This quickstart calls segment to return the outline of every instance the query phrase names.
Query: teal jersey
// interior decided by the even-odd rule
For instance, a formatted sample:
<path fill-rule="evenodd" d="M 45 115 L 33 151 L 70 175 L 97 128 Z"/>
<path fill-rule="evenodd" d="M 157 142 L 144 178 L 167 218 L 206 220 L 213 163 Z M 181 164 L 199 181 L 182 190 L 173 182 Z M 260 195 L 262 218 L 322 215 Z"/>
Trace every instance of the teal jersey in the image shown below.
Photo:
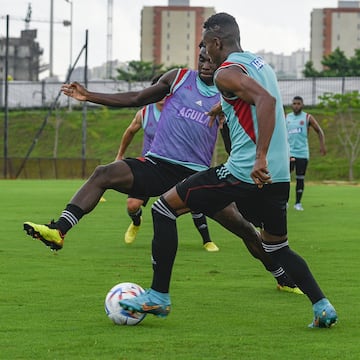
<path fill-rule="evenodd" d="M 289 147 L 287 139 L 287 133 L 282 101 L 276 77 L 272 68 L 260 57 L 248 52 L 237 52 L 230 54 L 223 64 L 216 70 L 215 77 L 224 68 L 235 65 L 240 67 L 244 73 L 254 79 L 268 91 L 272 96 L 276 98 L 276 120 L 274 129 L 267 154 L 268 168 L 273 182 L 290 182 L 289 159 Z M 231 174 L 242 181 L 249 183 L 254 183 L 250 175 L 255 162 L 257 137 L 258 133 L 258 123 L 255 106 L 249 104 L 237 97 L 228 98 L 222 95 L 221 100 L 223 110 L 225 114 L 230 133 L 230 137 L 232 146 L 230 154 L 225 166 Z"/>
<path fill-rule="evenodd" d="M 298 114 L 290 113 L 286 116 L 286 122 L 288 133 L 288 139 L 290 147 L 290 153 L 291 157 L 309 159 L 308 131 L 309 123 L 309 116 L 306 112 L 302 112 Z"/>

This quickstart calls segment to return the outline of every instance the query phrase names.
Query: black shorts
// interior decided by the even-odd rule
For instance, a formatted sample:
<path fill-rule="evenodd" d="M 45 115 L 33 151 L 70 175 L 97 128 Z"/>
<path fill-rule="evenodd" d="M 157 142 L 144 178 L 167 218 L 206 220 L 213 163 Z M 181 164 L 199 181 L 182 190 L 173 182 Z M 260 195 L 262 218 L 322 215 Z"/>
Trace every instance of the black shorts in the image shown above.
<path fill-rule="evenodd" d="M 133 198 L 146 198 L 160 196 L 185 178 L 195 173 L 195 171 L 180 165 L 170 163 L 166 161 L 149 156 L 150 157 L 127 158 L 123 160 L 130 168 L 133 174 L 134 179 L 133 182 L 133 186 L 129 193 Z"/>
<path fill-rule="evenodd" d="M 222 164 L 214 168 L 194 174 L 177 185 L 176 188 L 178 193 L 181 198 L 191 210 L 201 212 L 211 217 L 234 201 L 238 207 L 240 212 L 245 218 L 256 226 L 261 227 L 270 234 L 280 236 L 287 234 L 287 212 L 286 205 L 288 200 L 290 184 L 287 182 L 281 183 L 267 184 L 260 188 L 254 184 L 244 183 L 230 174 Z"/>
<path fill-rule="evenodd" d="M 135 195 L 129 194 L 128 197 L 129 198 L 141 200 L 143 202 L 142 206 L 146 206 L 150 198 L 151 197 L 145 196 Z"/>
<path fill-rule="evenodd" d="M 290 159 L 290 172 L 292 172 L 295 168 L 295 172 L 297 176 L 305 176 L 308 163 L 308 159 L 306 158 L 300 158 L 290 157 L 296 160 L 291 161 Z"/>

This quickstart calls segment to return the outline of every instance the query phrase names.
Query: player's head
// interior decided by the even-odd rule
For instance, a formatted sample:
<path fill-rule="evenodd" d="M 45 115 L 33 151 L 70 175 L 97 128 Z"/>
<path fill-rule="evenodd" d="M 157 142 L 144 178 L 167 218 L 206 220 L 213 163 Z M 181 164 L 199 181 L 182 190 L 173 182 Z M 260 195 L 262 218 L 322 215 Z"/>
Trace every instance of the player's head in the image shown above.
<path fill-rule="evenodd" d="M 240 40 L 240 33 L 238 25 L 234 17 L 226 13 L 217 13 L 208 18 L 203 25 L 203 36 L 202 40 L 207 52 L 214 63 L 218 66 L 225 60 L 229 53 L 236 51 L 241 51 Z"/>
<path fill-rule="evenodd" d="M 299 114 L 302 110 L 303 106 L 303 98 L 299 96 L 295 96 L 292 101 L 292 109 L 295 114 Z"/>
<path fill-rule="evenodd" d="M 208 54 L 207 53 L 205 48 L 201 42 L 199 45 L 200 51 L 198 61 L 198 73 L 201 80 L 208 85 L 213 85 L 213 81 L 214 73 L 217 67 L 216 66 L 211 60 Z"/>

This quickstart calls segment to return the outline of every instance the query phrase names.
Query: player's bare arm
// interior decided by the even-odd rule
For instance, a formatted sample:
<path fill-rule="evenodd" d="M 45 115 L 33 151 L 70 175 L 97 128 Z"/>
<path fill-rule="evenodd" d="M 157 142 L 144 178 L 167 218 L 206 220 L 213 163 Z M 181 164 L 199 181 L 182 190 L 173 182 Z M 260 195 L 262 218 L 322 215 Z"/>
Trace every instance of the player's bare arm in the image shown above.
<path fill-rule="evenodd" d="M 130 124 L 123 134 L 119 148 L 118 153 L 115 160 L 119 160 L 123 159 L 125 153 L 128 147 L 132 141 L 135 135 L 142 127 L 142 119 L 141 110 L 139 110 Z"/>
<path fill-rule="evenodd" d="M 251 176 L 256 184 L 260 186 L 265 183 L 271 183 L 271 176 L 268 170 L 266 157 L 275 124 L 275 98 L 270 95 L 267 91 L 254 80 L 243 73 L 239 67 L 235 66 L 233 67 L 224 69 L 219 72 L 216 78 L 216 84 L 219 90 L 226 96 L 231 96 L 235 95 L 250 105 L 255 105 L 258 119 L 258 133 L 256 159 Z"/>
<path fill-rule="evenodd" d="M 98 93 L 89 91 L 83 86 L 77 82 L 73 82 L 70 84 L 62 84 L 61 90 L 64 94 L 80 101 L 86 101 L 107 106 L 122 107 L 135 107 L 142 106 L 157 102 L 163 99 L 167 95 L 169 94 L 171 85 L 175 78 L 178 70 L 174 69 L 164 74 L 157 83 L 140 91 L 117 93 L 110 94 L 108 93 Z"/>
<path fill-rule="evenodd" d="M 312 127 L 318 135 L 320 144 L 320 151 L 321 155 L 325 156 L 327 151 L 326 148 L 325 141 L 325 137 L 324 133 L 322 129 L 318 123 L 312 115 L 309 115 L 309 123 L 310 127 Z"/>
<path fill-rule="evenodd" d="M 210 118 L 209 125 L 209 127 L 212 127 L 216 119 L 218 118 L 219 122 L 219 127 L 221 130 L 223 124 L 225 120 L 224 113 L 223 115 L 221 103 L 220 102 L 218 103 L 212 107 L 210 111 L 206 113 Z"/>

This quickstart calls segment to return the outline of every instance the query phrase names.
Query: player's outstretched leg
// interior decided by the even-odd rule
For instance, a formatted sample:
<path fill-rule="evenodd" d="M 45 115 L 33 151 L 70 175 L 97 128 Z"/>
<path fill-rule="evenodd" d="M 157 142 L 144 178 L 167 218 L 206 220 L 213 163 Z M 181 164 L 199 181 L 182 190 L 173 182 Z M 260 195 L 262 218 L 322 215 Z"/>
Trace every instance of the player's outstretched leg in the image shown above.
<path fill-rule="evenodd" d="M 286 238 L 282 243 L 267 243 L 263 241 L 264 250 L 270 254 L 276 262 L 280 263 L 289 275 L 296 283 L 301 290 L 307 295 L 313 306 L 314 318 L 310 327 L 325 328 L 331 327 L 333 325 L 337 322 L 337 315 L 335 309 L 326 297 L 313 276 L 310 269 L 304 259 L 290 248 Z"/>

